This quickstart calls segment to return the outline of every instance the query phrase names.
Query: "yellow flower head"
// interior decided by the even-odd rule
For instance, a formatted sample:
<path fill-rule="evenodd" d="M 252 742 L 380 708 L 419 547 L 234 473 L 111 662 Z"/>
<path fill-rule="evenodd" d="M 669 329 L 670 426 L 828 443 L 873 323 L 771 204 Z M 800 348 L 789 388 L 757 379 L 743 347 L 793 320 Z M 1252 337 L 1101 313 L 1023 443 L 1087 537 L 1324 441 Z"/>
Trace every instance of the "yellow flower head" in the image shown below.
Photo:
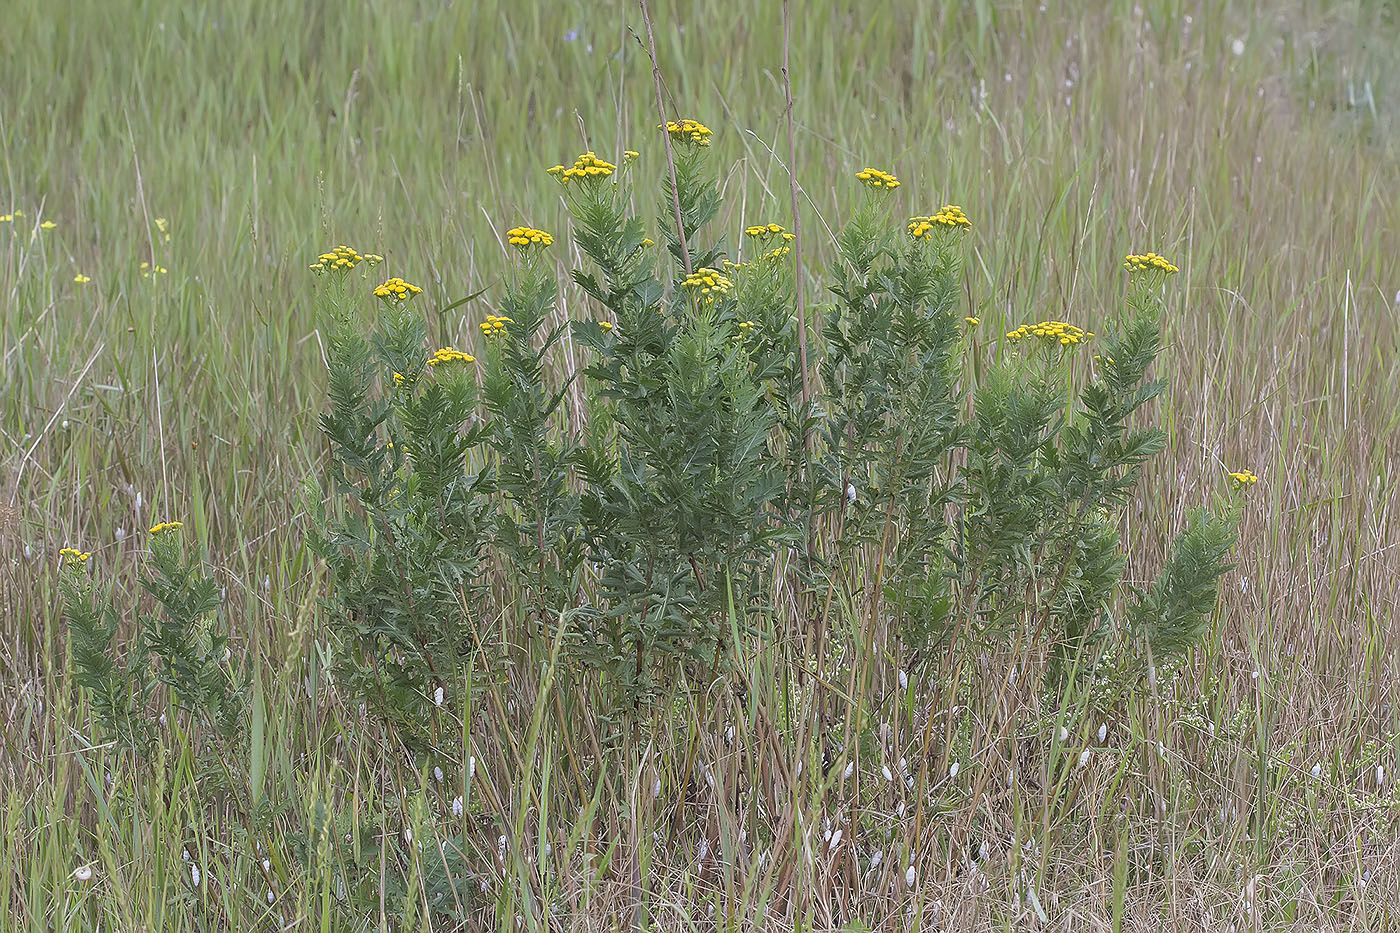
<path fill-rule="evenodd" d="M 65 547 L 60 550 L 59 554 L 62 561 L 65 566 L 80 566 L 88 561 L 91 556 L 91 552 L 84 552 L 71 547 Z"/>
<path fill-rule="evenodd" d="M 795 240 L 795 235 L 787 231 L 782 225 L 771 222 L 767 224 L 754 225 L 745 228 L 744 233 L 748 237 L 764 241 L 777 238 L 787 241 Z"/>
<path fill-rule="evenodd" d="M 46 220 L 40 223 L 40 229 L 48 230 L 56 228 L 57 226 L 56 222 Z"/>
<path fill-rule="evenodd" d="M 732 288 L 731 280 L 713 268 L 701 267 L 685 277 L 682 285 L 696 293 L 704 303 L 708 304 L 714 302 L 715 298 L 729 292 Z"/>
<path fill-rule="evenodd" d="M 900 183 L 894 174 L 873 168 L 867 168 L 855 174 L 857 178 L 865 185 L 873 189 L 890 190 L 898 187 Z"/>
<path fill-rule="evenodd" d="M 599 327 L 606 331 L 610 331 L 614 329 L 614 325 L 608 321 L 600 321 L 596 323 L 598 323 Z"/>
<path fill-rule="evenodd" d="M 150 535 L 161 535 L 171 533 L 178 530 L 183 527 L 183 523 L 179 521 L 171 521 L 157 524 L 149 529 Z"/>
<path fill-rule="evenodd" d="M 148 262 L 142 261 L 139 265 L 139 269 L 142 276 L 148 278 L 157 275 L 164 275 L 169 272 L 165 267 L 158 265 L 153 265 Z"/>
<path fill-rule="evenodd" d="M 393 384 L 397 387 L 403 387 L 412 384 L 413 379 L 397 371 L 392 372 L 392 378 Z"/>
<path fill-rule="evenodd" d="M 1058 321 L 1047 321 L 1035 324 L 1024 325 L 1006 334 L 1007 339 L 1018 340 L 1029 337 L 1039 338 L 1049 345 L 1072 346 L 1095 336 L 1073 325 Z"/>
<path fill-rule="evenodd" d="M 980 324 L 980 318 L 973 316 L 968 316 L 964 318 L 965 325 L 966 323 L 969 326 L 975 326 Z"/>
<path fill-rule="evenodd" d="M 936 230 L 968 230 L 972 225 L 959 205 L 946 205 L 933 215 L 911 217 L 906 230 L 912 239 L 930 239 Z"/>
<path fill-rule="evenodd" d="M 616 171 L 617 166 L 612 163 L 599 159 L 592 150 L 579 155 L 571 167 L 555 166 L 547 170 L 549 174 L 554 175 L 563 185 L 574 181 L 593 181 L 608 177 Z"/>
<path fill-rule="evenodd" d="M 1237 472 L 1231 472 L 1227 474 L 1230 481 L 1233 487 L 1241 489 L 1247 489 L 1257 483 L 1258 477 L 1249 470 L 1244 470 Z"/>
<path fill-rule="evenodd" d="M 318 274 L 330 272 L 348 272 L 362 262 L 372 265 L 382 262 L 383 257 L 375 254 L 361 255 L 354 249 L 348 246 L 340 245 L 327 252 L 320 254 L 315 263 L 310 264 L 310 269 Z"/>
<path fill-rule="evenodd" d="M 515 322 L 508 317 L 488 314 L 484 322 L 480 326 L 485 336 L 489 337 L 500 336 L 504 335 L 507 331 L 507 325 Z"/>
<path fill-rule="evenodd" d="M 75 275 L 73 281 L 78 284 L 85 284 L 91 281 L 90 277 L 80 273 Z"/>
<path fill-rule="evenodd" d="M 624 150 L 623 156 L 624 164 L 628 164 L 639 159 L 639 154 L 636 150 Z"/>
<path fill-rule="evenodd" d="M 1163 257 L 1152 252 L 1139 255 L 1129 255 L 1125 257 L 1124 268 L 1132 274 L 1146 272 L 1159 272 L 1166 275 L 1177 273 L 1180 269 Z"/>
<path fill-rule="evenodd" d="M 534 246 L 543 248 L 552 245 L 554 238 L 549 232 L 526 226 L 517 226 L 507 231 L 508 242 L 512 245 L 525 249 Z"/>
<path fill-rule="evenodd" d="M 674 140 L 696 146 L 709 146 L 712 130 L 700 122 L 690 119 L 684 119 L 680 121 L 669 121 L 664 124 L 658 124 L 658 129 L 664 129 Z"/>
<path fill-rule="evenodd" d="M 431 367 L 436 367 L 440 365 L 456 363 L 471 363 L 476 360 L 473 356 L 449 346 L 436 350 L 426 363 Z"/>
<path fill-rule="evenodd" d="M 373 294 L 386 301 L 399 303 L 407 301 L 416 295 L 421 293 L 422 289 L 397 277 L 393 277 L 374 289 Z"/>

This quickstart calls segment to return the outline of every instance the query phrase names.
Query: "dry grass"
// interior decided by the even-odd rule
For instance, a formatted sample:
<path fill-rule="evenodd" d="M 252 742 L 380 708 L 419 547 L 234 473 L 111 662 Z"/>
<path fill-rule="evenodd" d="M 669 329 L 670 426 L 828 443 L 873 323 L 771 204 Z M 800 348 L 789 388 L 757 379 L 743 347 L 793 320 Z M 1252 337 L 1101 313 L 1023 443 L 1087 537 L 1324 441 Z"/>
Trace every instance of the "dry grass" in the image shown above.
<path fill-rule="evenodd" d="M 1224 465 L 1260 474 L 1210 645 L 1160 695 L 1121 707 L 1101 743 L 1085 694 L 1044 703 L 1025 678 L 1002 688 L 1020 657 L 972 656 L 952 692 L 897 688 L 897 670 L 856 602 L 843 607 L 827 667 L 859 685 L 819 736 L 805 728 L 813 650 L 787 619 L 747 649 L 744 684 L 676 714 L 628 767 L 606 766 L 586 689 L 566 683 L 545 694 L 530 664 L 472 713 L 449 785 L 477 761 L 466 820 L 450 818 L 451 792 L 403 765 L 324 681 L 318 567 L 303 544 L 299 489 L 323 455 L 315 431 L 324 379 L 305 263 L 326 242 L 350 240 L 388 254 L 391 272 L 424 283 L 438 308 L 494 283 L 502 230 L 520 218 L 561 231 L 564 213 L 541 169 L 586 142 L 608 152 L 633 143 L 660 167 L 649 62 L 626 27 L 643 32 L 633 5 L 417 4 L 351 10 L 233 0 L 207 10 L 180 4 L 12 0 L 0 39 L 0 210 L 25 213 L 0 227 L 0 712 L 0 929 L 356 928 L 320 899 L 352 856 L 318 857 L 303 845 L 320 803 L 354 826 L 455 825 L 487 853 L 509 836 L 474 918 L 484 926 L 614 930 L 632 919 L 639 887 L 654 929 L 1394 929 L 1400 926 L 1397 657 L 1400 272 L 1393 12 L 1384 6 L 1100 2 L 1042 12 L 1034 2 L 800 10 L 791 35 L 797 163 L 809 249 L 821 258 L 852 197 L 849 173 L 867 163 L 894 167 L 910 212 L 953 198 L 976 217 L 966 297 L 987 341 L 1027 319 L 1104 320 L 1121 297 L 1118 260 L 1130 248 L 1168 252 L 1183 266 L 1169 323 L 1170 445 L 1128 520 L 1132 577 L 1149 576 L 1184 506 L 1209 496 Z M 219 572 L 238 646 L 262 674 L 269 794 L 284 804 L 261 833 L 278 893 L 272 908 L 243 831 L 220 801 L 197 798 L 181 735 L 172 733 L 155 779 L 139 781 L 87 741 L 89 719 L 66 671 L 51 555 L 78 541 L 129 596 L 146 523 L 178 513 Z M 785 212 L 789 203 L 778 3 L 656 4 L 658 61 L 678 108 L 715 125 L 730 212 L 720 222 Z M 898 779 L 898 761 L 930 755 L 938 805 L 918 811 Z M 475 302 L 431 321 L 434 334 L 462 346 L 485 309 Z M 421 863 L 402 845 L 388 847 L 384 867 L 422 903 Z M 182 849 L 203 866 L 203 886 L 192 888 Z M 540 741 L 522 742 L 538 703 Z M 698 769 L 680 774 L 693 740 Z M 144 279 L 143 260 L 170 270 Z"/>

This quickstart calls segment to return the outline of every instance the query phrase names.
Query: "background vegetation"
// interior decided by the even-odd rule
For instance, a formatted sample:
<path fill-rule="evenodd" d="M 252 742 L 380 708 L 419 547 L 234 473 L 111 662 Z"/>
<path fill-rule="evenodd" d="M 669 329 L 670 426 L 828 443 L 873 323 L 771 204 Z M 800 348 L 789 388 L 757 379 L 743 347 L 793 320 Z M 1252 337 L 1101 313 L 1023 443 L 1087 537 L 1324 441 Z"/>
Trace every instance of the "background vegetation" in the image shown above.
<path fill-rule="evenodd" d="M 732 749 L 758 743 L 761 715 L 718 706 L 692 711 L 697 754 L 715 781 L 665 842 L 620 835 L 616 813 L 541 785 L 591 726 L 570 710 L 529 732 L 540 672 L 524 670 L 499 699 L 524 711 L 473 734 L 455 779 L 476 777 L 478 830 L 505 821 L 499 879 L 474 917 L 494 925 L 608 928 L 625 920 L 635 884 L 618 865 L 646 864 L 651 921 L 666 929 L 733 923 L 1094 927 L 1391 928 L 1400 885 L 1397 794 L 1397 514 L 1400 165 L 1396 159 L 1396 10 L 1384 4 L 1091 3 L 1071 6 L 982 2 L 877 6 L 796 5 L 791 51 L 804 231 L 817 261 L 834 255 L 833 232 L 858 196 L 850 174 L 870 163 L 897 171 L 908 214 L 955 200 L 973 216 L 962 300 L 989 343 L 1025 320 L 1105 321 L 1121 300 L 1121 255 L 1152 247 L 1182 265 L 1165 312 L 1168 446 L 1127 512 L 1128 577 L 1145 583 L 1188 505 L 1204 500 L 1227 466 L 1260 474 L 1211 638 L 1169 696 L 1133 707 L 1121 723 L 1072 722 L 1065 755 L 1102 751 L 1055 785 L 952 816 L 931 838 L 909 886 L 902 865 L 871 869 L 872 851 L 835 848 L 803 815 L 841 809 L 809 783 L 769 864 L 732 856 L 741 827 L 718 802 L 750 780 Z M 389 273 L 423 285 L 430 310 L 500 284 L 504 228 L 522 220 L 562 235 L 569 225 L 547 167 L 585 149 L 643 151 L 645 172 L 663 166 L 639 11 L 629 4 L 373 4 L 355 8 L 236 1 L 205 5 L 13 0 L 0 42 L 0 344 L 0 711 L 0 902 L 15 929 L 197 929 L 297 922 L 344 928 L 333 907 L 344 863 L 314 857 L 330 826 L 366 836 L 352 856 L 377 869 L 387 923 L 427 923 L 459 895 L 390 843 L 452 800 L 410 762 L 384 757 L 323 679 L 325 571 L 309 548 L 303 490 L 327 456 L 316 422 L 325 405 L 324 342 L 306 263 L 341 240 L 385 254 Z M 237 658 L 248 658 L 254 745 L 265 787 L 291 807 L 252 839 L 194 793 L 193 756 L 176 728 L 163 736 L 158 783 L 105 767 L 69 669 L 54 554 L 80 543 L 126 606 L 137 606 L 145 527 L 175 515 L 214 571 Z M 778 4 L 658 4 L 656 42 L 674 110 L 710 123 L 731 239 L 747 220 L 788 215 Z M 487 306 L 472 301 L 427 318 L 433 341 L 471 347 Z M 1142 768 L 1139 748 L 1162 748 L 1158 766 Z M 890 794 L 859 806 L 897 808 Z M 566 286 L 566 313 L 584 299 Z M 422 909 L 402 921 L 405 895 Z M 878 756 L 860 766 L 881 781 Z"/>

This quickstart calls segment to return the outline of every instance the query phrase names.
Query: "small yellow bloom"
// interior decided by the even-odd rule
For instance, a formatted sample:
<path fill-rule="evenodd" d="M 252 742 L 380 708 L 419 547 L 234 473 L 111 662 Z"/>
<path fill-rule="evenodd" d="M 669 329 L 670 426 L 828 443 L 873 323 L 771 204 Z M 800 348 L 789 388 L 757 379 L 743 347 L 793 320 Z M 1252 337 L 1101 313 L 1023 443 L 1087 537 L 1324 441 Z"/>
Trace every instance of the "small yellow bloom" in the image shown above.
<path fill-rule="evenodd" d="M 397 277 L 393 277 L 374 289 L 373 294 L 377 297 L 389 302 L 402 303 L 421 293 L 422 289 Z"/>
<path fill-rule="evenodd" d="M 610 322 L 606 321 L 600 321 L 596 323 L 598 323 L 599 327 L 607 331 L 610 331 L 614 329 L 614 325 Z"/>
<path fill-rule="evenodd" d="M 409 378 L 397 371 L 392 372 L 392 381 L 396 387 L 402 387 L 409 384 L 410 382 Z"/>
<path fill-rule="evenodd" d="M 729 278 L 712 268 L 702 267 L 690 274 L 682 281 L 682 285 L 698 294 L 702 302 L 708 304 L 713 302 L 716 298 L 729 292 L 732 288 L 732 282 Z"/>
<path fill-rule="evenodd" d="M 1018 340 L 1028 337 L 1036 337 L 1051 345 L 1072 346 L 1092 337 L 1092 333 L 1087 333 L 1073 325 L 1058 321 L 1047 321 L 1034 324 L 1024 325 L 1006 334 L 1007 339 Z"/>
<path fill-rule="evenodd" d="M 932 215 L 911 217 L 906 228 L 912 239 L 930 239 L 934 230 L 968 230 L 972 225 L 960 206 L 948 204 Z"/>
<path fill-rule="evenodd" d="M 532 246 L 547 247 L 553 244 L 554 240 L 553 236 L 545 231 L 525 226 L 517 226 L 507 231 L 508 242 L 512 245 L 523 248 L 528 248 Z"/>
<path fill-rule="evenodd" d="M 1163 257 L 1152 252 L 1139 255 L 1131 254 L 1125 257 L 1124 268 L 1132 274 L 1146 272 L 1159 272 L 1166 275 L 1177 273 L 1180 269 Z"/>
<path fill-rule="evenodd" d="M 980 324 L 980 318 L 973 316 L 968 316 L 963 319 L 965 323 L 970 326 L 975 326 Z"/>
<path fill-rule="evenodd" d="M 14 214 L 8 214 L 0 215 L 0 223 L 11 223 L 14 219 Z"/>
<path fill-rule="evenodd" d="M 1257 483 L 1258 478 L 1255 474 L 1248 470 L 1244 470 L 1237 472 L 1231 472 L 1227 474 L 1232 484 L 1236 488 L 1247 489 Z"/>
<path fill-rule="evenodd" d="M 80 273 L 74 276 L 73 281 L 78 284 L 85 284 L 91 281 L 90 277 Z"/>
<path fill-rule="evenodd" d="M 332 271 L 341 272 L 347 272 L 362 262 L 372 265 L 382 261 L 382 257 L 372 254 L 364 257 L 351 247 L 340 245 L 325 253 L 319 255 L 316 262 L 309 267 L 318 274 Z"/>
<path fill-rule="evenodd" d="M 664 124 L 658 124 L 657 128 L 665 130 L 674 140 L 697 146 L 709 146 L 712 130 L 703 124 L 692 119 L 684 119 L 680 121 L 669 121 Z"/>
<path fill-rule="evenodd" d="M 479 326 L 485 336 L 491 337 L 504 335 L 507 331 L 507 324 L 512 324 L 516 322 L 506 316 L 500 316 L 488 314 L 485 321 Z"/>
<path fill-rule="evenodd" d="M 57 226 L 56 222 L 46 220 L 40 223 L 40 229 L 48 230 L 56 228 Z"/>
<path fill-rule="evenodd" d="M 644 237 L 641 242 L 641 246 L 648 248 L 655 246 L 655 241 L 649 238 Z"/>
<path fill-rule="evenodd" d="M 439 365 L 459 362 L 464 363 L 470 363 L 475 362 L 475 358 L 471 355 L 448 346 L 437 350 L 427 362 L 430 367 L 435 367 Z"/>
<path fill-rule="evenodd" d="M 639 157 L 638 151 L 630 150 L 624 150 L 623 156 L 624 160 L 624 164 L 630 163 L 637 160 Z"/>
<path fill-rule="evenodd" d="M 65 566 L 79 566 L 89 560 L 91 556 L 91 552 L 86 552 L 70 547 L 63 547 L 59 553 L 61 559 Z"/>
<path fill-rule="evenodd" d="M 857 179 L 867 186 L 874 189 L 891 190 L 898 187 L 900 183 L 895 175 L 875 168 L 867 168 L 855 174 Z"/>
<path fill-rule="evenodd" d="M 179 521 L 171 521 L 157 524 L 149 529 L 150 535 L 159 535 L 173 532 L 183 527 L 183 523 Z"/>
<path fill-rule="evenodd" d="M 574 180 L 585 181 L 604 178 L 616 172 L 617 165 L 598 158 L 592 150 L 579 155 L 572 166 L 567 168 L 561 165 L 555 166 L 546 171 L 553 175 L 563 184 L 567 184 Z"/>

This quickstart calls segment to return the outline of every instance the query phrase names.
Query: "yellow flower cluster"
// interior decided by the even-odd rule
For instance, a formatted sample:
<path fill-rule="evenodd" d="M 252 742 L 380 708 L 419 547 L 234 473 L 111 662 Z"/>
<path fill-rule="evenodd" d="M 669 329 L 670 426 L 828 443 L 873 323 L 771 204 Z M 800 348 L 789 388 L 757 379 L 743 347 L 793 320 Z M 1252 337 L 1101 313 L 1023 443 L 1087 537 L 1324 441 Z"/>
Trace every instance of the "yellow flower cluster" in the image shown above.
<path fill-rule="evenodd" d="M 731 280 L 714 269 L 707 267 L 701 267 L 694 272 L 686 276 L 682 283 L 686 287 L 698 291 L 704 302 L 709 303 L 715 300 L 717 296 L 722 295 L 730 291 L 732 287 Z"/>
<path fill-rule="evenodd" d="M 85 284 L 91 281 L 90 277 L 80 273 L 74 276 L 73 281 L 78 284 Z"/>
<path fill-rule="evenodd" d="M 179 521 L 171 521 L 157 524 L 149 529 L 150 535 L 159 535 L 173 532 L 183 527 L 183 523 Z"/>
<path fill-rule="evenodd" d="M 790 253 L 791 247 L 784 245 L 772 249 L 763 254 L 763 258 L 767 260 L 772 260 L 784 257 Z"/>
<path fill-rule="evenodd" d="M 46 220 L 40 223 L 40 229 L 46 230 L 50 230 L 56 228 L 57 226 L 56 222 L 50 220 Z"/>
<path fill-rule="evenodd" d="M 855 175 L 864 184 L 875 189 L 891 190 L 899 186 L 899 182 L 895 175 L 873 168 L 866 168 Z"/>
<path fill-rule="evenodd" d="M 451 346 L 447 346 L 435 351 L 433 355 L 426 363 L 431 367 L 435 367 L 441 364 L 448 364 L 457 362 L 468 363 L 474 362 L 475 358 L 470 354 L 457 350 Z"/>
<path fill-rule="evenodd" d="M 1035 324 L 1024 325 L 1006 334 L 1007 339 L 1020 339 L 1030 336 L 1041 338 L 1051 343 L 1058 343 L 1064 346 L 1071 346 L 1093 337 L 1094 333 L 1087 333 L 1073 325 L 1058 321 L 1047 321 Z"/>
<path fill-rule="evenodd" d="M 506 325 L 515 322 L 508 317 L 488 314 L 486 320 L 479 326 L 487 337 L 503 335 L 507 329 Z"/>
<path fill-rule="evenodd" d="M 933 231 L 940 227 L 956 230 L 960 229 L 964 230 L 969 229 L 972 225 L 960 206 L 950 204 L 945 206 L 933 215 L 911 217 L 907 227 L 908 233 L 913 239 L 929 239 Z"/>
<path fill-rule="evenodd" d="M 623 156 L 624 160 L 624 164 L 627 164 L 637 160 L 639 158 L 639 154 L 636 150 L 624 150 Z"/>
<path fill-rule="evenodd" d="M 599 327 L 606 331 L 610 331 L 614 329 L 614 325 L 608 321 L 600 321 L 596 323 L 598 323 Z"/>
<path fill-rule="evenodd" d="M 571 168 L 563 165 L 556 165 L 547 170 L 549 174 L 553 175 L 562 183 L 566 184 L 572 179 L 586 180 L 593 178 L 603 178 L 611 175 L 615 172 L 617 167 L 612 163 L 599 159 L 592 150 L 579 155 Z"/>
<path fill-rule="evenodd" d="M 1228 476 L 1234 486 L 1241 488 L 1246 488 L 1254 485 L 1258 481 L 1258 477 L 1251 471 L 1247 470 L 1236 472 L 1229 472 Z"/>
<path fill-rule="evenodd" d="M 980 318 L 975 316 L 968 316 L 963 319 L 965 323 L 970 326 L 975 326 L 980 324 Z"/>
<path fill-rule="evenodd" d="M 158 265 L 153 266 L 148 262 L 142 261 L 139 266 L 142 277 L 150 277 L 154 275 L 163 275 L 169 273 L 165 267 Z"/>
<path fill-rule="evenodd" d="M 712 133 L 710 128 L 703 124 L 692 119 L 684 119 L 680 121 L 669 121 L 663 125 L 658 124 L 658 129 L 664 128 L 670 135 L 675 140 L 700 146 L 709 146 Z"/>
<path fill-rule="evenodd" d="M 1172 274 L 1179 271 L 1178 267 L 1171 263 L 1163 257 L 1152 252 L 1139 255 L 1127 255 L 1124 262 L 1124 268 L 1131 273 L 1135 273 L 1151 271 L 1159 271 L 1166 274 Z"/>
<path fill-rule="evenodd" d="M 91 552 L 84 552 L 74 548 L 68 547 L 64 547 L 59 551 L 60 557 L 65 565 L 72 566 L 80 565 L 88 561 L 91 556 Z"/>
<path fill-rule="evenodd" d="M 755 330 L 759 328 L 759 323 L 751 320 L 738 322 L 739 333 L 733 337 L 737 341 L 741 341 L 752 335 Z"/>
<path fill-rule="evenodd" d="M 554 241 L 552 234 L 539 229 L 523 226 L 517 226 L 507 231 L 508 242 L 512 245 L 524 248 L 534 245 L 545 247 L 552 245 Z"/>
<path fill-rule="evenodd" d="M 168 222 L 166 218 L 158 217 L 153 220 L 159 232 L 165 242 L 169 242 L 171 237 L 168 231 Z"/>
<path fill-rule="evenodd" d="M 780 225 L 776 223 L 769 223 L 765 225 L 748 226 L 744 231 L 745 235 L 754 238 L 766 238 L 778 236 L 785 240 L 790 241 L 795 240 L 795 235 L 787 231 Z"/>
<path fill-rule="evenodd" d="M 422 292 L 421 288 L 411 284 L 398 277 L 392 277 L 374 289 L 373 294 L 378 297 L 387 301 L 404 302 Z"/>
<path fill-rule="evenodd" d="M 396 387 L 403 387 L 412 383 L 411 379 L 400 372 L 394 371 L 392 374 L 392 381 Z"/>
<path fill-rule="evenodd" d="M 383 257 L 375 254 L 362 255 L 349 246 L 341 245 L 335 247 L 331 250 L 318 256 L 316 262 L 310 265 L 310 269 L 318 274 L 333 271 L 346 272 L 363 262 L 373 265 L 383 261 Z"/>
<path fill-rule="evenodd" d="M 0 216 L 0 223 L 11 223 L 17 218 L 21 218 L 25 215 L 22 210 L 15 209 L 11 212 Z"/>

